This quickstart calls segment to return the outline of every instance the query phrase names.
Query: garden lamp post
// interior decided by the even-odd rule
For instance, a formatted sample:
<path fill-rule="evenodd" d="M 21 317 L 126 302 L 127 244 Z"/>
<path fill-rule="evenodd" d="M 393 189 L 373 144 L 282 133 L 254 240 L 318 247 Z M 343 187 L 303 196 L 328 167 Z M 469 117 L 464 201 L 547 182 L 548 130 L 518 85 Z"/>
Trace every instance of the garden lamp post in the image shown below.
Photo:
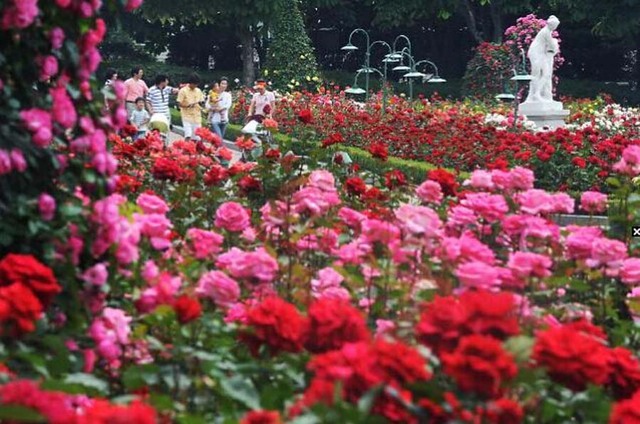
<path fill-rule="evenodd" d="M 358 71 L 355 76 L 354 83 L 352 87 L 345 89 L 345 93 L 355 95 L 366 94 L 367 92 L 358 86 L 358 79 L 359 75 L 363 72 Z"/>
<path fill-rule="evenodd" d="M 447 81 L 440 77 L 437 66 L 431 60 L 421 60 L 416 63 L 415 59 L 404 49 L 400 52 L 403 57 L 407 57 L 409 62 L 409 66 L 401 64 L 392 69 L 395 71 L 409 71 L 402 76 L 408 79 L 409 83 L 409 97 L 411 101 L 413 98 L 413 78 L 419 78 L 426 79 L 427 83 L 443 83 Z M 435 72 L 434 74 L 425 74 L 417 70 L 417 67 L 423 64 L 427 64 L 433 67 Z"/>
<path fill-rule="evenodd" d="M 365 72 L 365 81 L 366 99 L 368 99 L 369 89 L 369 76 L 368 74 L 372 71 L 369 71 L 370 67 L 370 56 L 371 48 L 370 37 L 367 31 L 361 28 L 357 28 L 350 33 L 348 42 L 345 46 L 341 47 L 341 50 L 349 52 L 350 51 L 360 50 L 358 47 L 352 44 L 352 39 L 355 34 L 360 33 L 364 34 L 366 42 L 366 46 L 364 66 L 358 72 L 362 71 Z"/>

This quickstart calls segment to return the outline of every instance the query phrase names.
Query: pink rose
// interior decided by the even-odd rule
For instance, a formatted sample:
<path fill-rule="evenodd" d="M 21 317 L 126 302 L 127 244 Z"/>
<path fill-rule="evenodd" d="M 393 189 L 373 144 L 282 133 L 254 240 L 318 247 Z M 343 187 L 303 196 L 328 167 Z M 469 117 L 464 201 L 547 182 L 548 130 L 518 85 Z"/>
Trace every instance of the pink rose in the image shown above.
<path fill-rule="evenodd" d="M 533 171 L 529 169 L 518 166 L 512 169 L 509 173 L 510 180 L 508 184 L 508 188 L 515 190 L 527 190 L 532 189 L 534 185 L 535 177 Z"/>
<path fill-rule="evenodd" d="M 633 285 L 640 283 L 640 258 L 628 258 L 623 261 L 622 267 L 620 271 L 620 277 L 623 283 Z"/>
<path fill-rule="evenodd" d="M 264 283 L 272 282 L 277 276 L 279 268 L 277 261 L 262 248 L 257 249 L 253 252 L 246 252 L 234 247 L 227 252 L 218 257 L 216 264 L 219 268 L 229 271 L 232 277 L 242 279 L 247 279 L 253 282 Z"/>
<path fill-rule="evenodd" d="M 187 231 L 187 236 L 191 241 L 191 245 L 194 252 L 194 256 L 198 259 L 205 259 L 210 258 L 221 251 L 221 246 L 224 240 L 223 236 L 211 231 L 208 231 L 195 228 L 192 228 Z"/>
<path fill-rule="evenodd" d="M 56 202 L 53 197 L 46 193 L 42 193 L 39 197 L 38 202 L 38 206 L 41 218 L 45 221 L 49 221 L 53 219 L 56 209 Z"/>
<path fill-rule="evenodd" d="M 38 5 L 37 7 L 38 0 L 11 0 L 4 4 L 2 19 L 1 20 L 1 27 L 5 30 L 14 28 L 19 29 L 25 28 L 29 26 L 33 23 L 39 12 Z"/>
<path fill-rule="evenodd" d="M 51 142 L 53 138 L 52 125 L 52 118 L 51 113 L 45 110 L 33 108 L 21 111 L 20 116 L 25 127 L 33 134 L 33 143 L 39 147 L 47 147 Z"/>
<path fill-rule="evenodd" d="M 20 149 L 12 149 L 10 153 L 11 162 L 12 168 L 16 171 L 20 172 L 24 172 L 27 168 L 27 163 L 23 154 Z"/>
<path fill-rule="evenodd" d="M 226 309 L 228 308 L 237 302 L 240 296 L 240 288 L 237 282 L 220 271 L 212 271 L 202 275 L 199 280 L 197 285 L 196 292 L 199 296 L 206 297 L 212 300 L 219 307 Z"/>
<path fill-rule="evenodd" d="M 127 0 L 127 2 L 125 6 L 125 10 L 128 12 L 130 12 L 140 7 L 143 1 L 144 0 Z"/>
<path fill-rule="evenodd" d="M 456 269 L 455 274 L 460 281 L 461 285 L 466 288 L 485 289 L 490 289 L 499 286 L 500 284 L 499 276 L 500 274 L 497 268 L 478 261 L 474 261 L 461 264 Z"/>
<path fill-rule="evenodd" d="M 492 223 L 502 219 L 509 209 L 505 199 L 502 195 L 497 195 L 481 192 L 483 193 L 470 193 L 461 201 L 461 205 L 466 207 L 474 211 L 478 215 L 488 222 Z"/>
<path fill-rule="evenodd" d="M 309 177 L 308 187 L 312 187 L 328 192 L 332 192 L 336 190 L 335 185 L 335 181 L 334 177 L 330 172 L 323 170 L 314 170 Z"/>
<path fill-rule="evenodd" d="M 623 160 L 628 164 L 632 166 L 640 165 L 640 146 L 636 145 L 630 145 L 623 150 L 622 156 Z"/>
<path fill-rule="evenodd" d="M 375 219 L 368 219 L 362 223 L 362 236 L 365 241 L 370 244 L 377 242 L 387 245 L 394 241 L 399 239 L 400 235 L 400 231 L 398 227 L 391 223 Z M 407 225 L 409 225 L 417 231 L 421 228 L 427 229 L 431 224 L 431 220 L 427 218 L 423 219 L 418 213 L 411 215 L 407 212 L 408 217 L 406 217 Z M 398 218 L 402 222 L 403 218 Z"/>
<path fill-rule="evenodd" d="M 332 268 L 327 267 L 322 269 L 318 271 L 316 279 L 312 279 L 311 282 L 312 291 L 315 292 L 320 293 L 329 288 L 334 287 L 339 287 L 344 278 L 343 276 Z"/>
<path fill-rule="evenodd" d="M 602 193 L 594 191 L 587 191 L 582 194 L 580 201 L 580 205 L 583 210 L 591 214 L 598 213 L 602 213 L 606 211 L 607 205 L 608 196 Z"/>
<path fill-rule="evenodd" d="M 51 88 L 50 93 L 53 101 L 52 114 L 54 121 L 60 124 L 63 128 L 68 129 L 73 128 L 77 120 L 77 113 L 74 105 L 66 90 L 65 85 Z"/>
<path fill-rule="evenodd" d="M 55 76 L 58 72 L 58 62 L 55 56 L 48 55 L 38 59 L 40 66 L 40 77 L 39 77 L 41 81 L 46 81 Z"/>
<path fill-rule="evenodd" d="M 476 170 L 472 172 L 469 180 L 465 181 L 463 185 L 469 185 L 477 189 L 492 190 L 495 186 L 492 180 L 492 173 L 488 171 L 484 170 Z M 492 171 L 495 172 L 504 172 L 502 171 Z"/>
<path fill-rule="evenodd" d="M 62 46 L 65 38 L 65 34 L 62 28 L 58 27 L 54 27 L 50 32 L 49 35 L 49 39 L 51 43 L 52 47 L 52 49 L 60 49 Z"/>
<path fill-rule="evenodd" d="M 432 209 L 427 207 L 405 204 L 395 210 L 395 215 L 401 227 L 408 233 L 412 235 L 420 235 L 431 238 L 440 236 L 442 233 L 442 223 L 436 212 Z"/>
<path fill-rule="evenodd" d="M 430 203 L 440 203 L 443 198 L 443 193 L 440 185 L 438 182 L 431 180 L 426 180 L 421 185 L 416 188 L 416 194 L 422 201 Z"/>
<path fill-rule="evenodd" d="M 169 211 L 169 207 L 164 200 L 157 196 L 152 194 L 143 193 L 138 196 L 136 203 L 142 210 L 146 214 L 164 214 Z"/>
<path fill-rule="evenodd" d="M 100 286 L 104 285 L 107 281 L 108 277 L 108 271 L 104 263 L 99 263 L 88 269 L 81 275 L 81 279 L 86 282 L 92 285 L 96 286 Z"/>
<path fill-rule="evenodd" d="M 5 150 L 0 149 L 0 175 L 8 174 L 8 173 L 12 172 L 13 167 L 10 153 Z"/>
<path fill-rule="evenodd" d="M 336 191 L 324 191 L 316 187 L 309 186 L 303 188 L 294 194 L 293 199 L 295 212 L 299 213 L 303 213 L 307 212 L 314 216 L 320 216 L 328 213 L 331 208 L 340 204 L 340 199 Z"/>
<path fill-rule="evenodd" d="M 507 263 L 507 267 L 511 269 L 515 276 L 521 278 L 535 277 L 542 278 L 552 275 L 550 269 L 553 263 L 553 261 L 549 257 L 531 252 L 525 252 L 519 251 L 511 254 Z"/>
<path fill-rule="evenodd" d="M 347 207 L 342 207 L 338 212 L 338 217 L 348 226 L 355 229 L 359 230 L 362 222 L 364 222 L 367 218 L 367 216 L 357 211 Z"/>
<path fill-rule="evenodd" d="M 234 202 L 226 202 L 217 209 L 216 213 L 215 224 L 217 227 L 225 229 L 232 232 L 241 232 L 245 229 L 250 226 L 250 218 L 246 209 L 238 203 Z"/>

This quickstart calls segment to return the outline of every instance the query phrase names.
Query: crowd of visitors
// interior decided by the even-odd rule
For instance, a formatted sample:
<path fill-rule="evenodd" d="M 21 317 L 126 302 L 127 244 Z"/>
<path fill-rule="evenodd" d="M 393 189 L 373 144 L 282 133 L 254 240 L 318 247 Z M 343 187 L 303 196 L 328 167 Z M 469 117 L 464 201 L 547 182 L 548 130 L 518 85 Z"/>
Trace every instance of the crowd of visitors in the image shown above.
<path fill-rule="evenodd" d="M 176 104 L 180 111 L 185 140 L 197 139 L 196 130 L 202 126 L 204 120 L 209 128 L 219 136 L 224 139 L 226 129 L 229 122 L 229 113 L 233 104 L 232 94 L 228 91 L 229 79 L 224 77 L 213 83 L 208 93 L 204 93 L 199 87 L 201 83 L 199 76 L 194 73 L 183 83 L 176 87 L 171 86 L 168 75 L 160 74 L 155 77 L 154 84 L 149 88 L 144 80 L 144 69 L 135 66 L 131 71 L 130 78 L 124 81 L 125 93 L 125 105 L 130 123 L 138 129 L 135 138 L 143 137 L 148 130 L 156 130 L 166 136 L 172 127 L 170 103 L 172 96 L 176 96 Z M 255 127 L 266 118 L 271 118 L 275 110 L 275 94 L 268 90 L 265 80 L 258 80 L 253 87 L 255 91 L 252 98 L 247 119 L 247 127 Z M 104 102 L 107 110 L 113 107 L 114 96 L 108 94 L 114 81 L 118 80 L 119 74 L 116 69 L 107 69 L 105 77 L 105 91 Z"/>

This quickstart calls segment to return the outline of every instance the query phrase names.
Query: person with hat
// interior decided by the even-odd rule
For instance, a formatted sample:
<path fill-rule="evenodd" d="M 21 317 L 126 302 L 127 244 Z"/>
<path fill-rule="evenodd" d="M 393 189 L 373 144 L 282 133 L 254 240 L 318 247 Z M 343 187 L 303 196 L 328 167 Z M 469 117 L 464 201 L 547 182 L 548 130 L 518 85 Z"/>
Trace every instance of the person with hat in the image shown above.
<path fill-rule="evenodd" d="M 275 96 L 273 92 L 266 90 L 266 82 L 261 79 L 256 81 L 254 88 L 256 91 L 253 96 L 250 104 L 248 116 L 249 120 L 254 120 L 260 123 L 266 118 L 271 118 L 275 111 Z"/>

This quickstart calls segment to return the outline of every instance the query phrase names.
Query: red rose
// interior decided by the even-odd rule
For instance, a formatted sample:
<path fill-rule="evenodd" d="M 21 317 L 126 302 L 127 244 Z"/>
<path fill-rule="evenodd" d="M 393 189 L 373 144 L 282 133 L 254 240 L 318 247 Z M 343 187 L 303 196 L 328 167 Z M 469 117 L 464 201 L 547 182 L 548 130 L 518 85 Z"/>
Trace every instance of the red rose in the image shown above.
<path fill-rule="evenodd" d="M 8 332 L 18 334 L 35 331 L 35 322 L 41 317 L 43 310 L 42 305 L 38 299 L 28 287 L 21 283 L 14 284 L 0 287 L 0 335 L 5 334 L 5 329 L 13 327 L 13 331 Z"/>
<path fill-rule="evenodd" d="M 267 150 L 265 154 L 266 158 L 273 160 L 276 160 L 280 158 L 281 152 L 277 149 L 276 149 L 271 148 Z"/>
<path fill-rule="evenodd" d="M 609 424 L 634 424 L 640 422 L 640 391 L 637 391 L 632 398 L 614 404 L 609 420 Z"/>
<path fill-rule="evenodd" d="M 571 163 L 572 161 L 572 164 L 582 169 L 586 167 L 586 160 L 580 157 L 573 157 Z"/>
<path fill-rule="evenodd" d="M 363 317 L 359 310 L 350 305 L 346 300 L 326 298 L 317 301 L 312 304 L 308 311 L 308 319 L 309 323 L 307 337 L 305 344 L 306 349 L 315 353 L 320 353 L 341 348 L 345 343 L 352 342 L 365 341 L 370 337 Z"/>
<path fill-rule="evenodd" d="M 440 297 L 436 296 L 426 307 L 420 318 L 415 330 L 417 339 L 422 343 L 429 347 L 437 354 L 444 352 L 452 351 L 457 345 L 458 341 L 464 330 L 462 326 L 467 320 L 467 314 L 464 308 L 460 304 L 458 299 L 452 296 L 446 297 Z"/>
<path fill-rule="evenodd" d="M 582 333 L 568 326 L 564 326 L 549 329 L 538 334 L 534 345 L 532 359 L 540 366 L 546 368 L 548 374 L 554 381 L 558 382 L 575 391 L 583 391 L 589 382 L 598 385 L 604 384 L 609 378 L 611 371 L 610 361 L 611 354 L 604 344 L 597 338 L 589 334 Z"/>
<path fill-rule="evenodd" d="M 215 165 L 204 175 L 203 180 L 206 186 L 216 186 L 228 179 L 229 176 L 227 170 L 223 167 L 219 165 Z"/>
<path fill-rule="evenodd" d="M 298 117 L 298 118 L 302 123 L 307 124 L 311 123 L 313 119 L 311 110 L 309 109 L 304 109 L 299 112 Z"/>
<path fill-rule="evenodd" d="M 486 291 L 466 291 L 460 297 L 460 302 L 462 306 L 468 314 L 464 326 L 466 334 L 476 334 L 489 335 L 501 340 L 519 334 L 520 331 L 518 323 L 518 309 L 512 294 L 508 292 L 504 292 L 494 293 Z"/>
<path fill-rule="evenodd" d="M 439 183 L 445 196 L 455 196 L 458 185 L 455 175 L 448 171 L 444 169 L 435 169 L 437 170 L 432 170 L 427 173 L 427 179 L 435 181 Z"/>
<path fill-rule="evenodd" d="M 402 171 L 396 169 L 392 171 L 385 173 L 385 186 L 390 189 L 394 189 L 394 188 L 406 185 L 406 178 Z"/>
<path fill-rule="evenodd" d="M 122 424 L 126 423 L 147 424 L 154 424 L 158 422 L 157 414 L 154 408 L 137 400 L 128 405 L 114 405 L 105 400 L 95 399 L 86 410 L 83 416 L 83 422 L 90 423 L 99 423 Z"/>
<path fill-rule="evenodd" d="M 370 154 L 375 158 L 380 158 L 383 162 L 387 160 L 389 155 L 387 146 L 385 144 L 378 142 L 374 142 L 369 145 L 367 149 Z"/>
<path fill-rule="evenodd" d="M 289 352 L 299 352 L 302 348 L 303 341 L 306 328 L 306 320 L 293 305 L 277 297 L 268 297 L 258 304 L 252 307 L 247 311 L 246 322 L 249 329 L 241 334 L 241 339 L 247 343 L 253 355 L 257 356 L 261 346 L 266 345 L 273 356 L 282 351 Z"/>
<path fill-rule="evenodd" d="M 462 390 L 473 392 L 484 396 L 493 398 L 500 395 L 502 382 L 513 378 L 517 373 L 517 368 L 511 356 L 504 351 L 500 342 L 492 337 L 477 335 L 473 335 L 462 338 L 457 349 L 452 353 L 444 353 L 441 358 L 443 363 L 444 372 L 451 376 Z"/>
<path fill-rule="evenodd" d="M 5 286 L 20 283 L 32 290 L 33 293 L 42 303 L 46 307 L 56 295 L 62 291 L 51 269 L 40 262 L 31 255 L 17 254 L 9 254 L 0 261 L 0 286 Z"/>
<path fill-rule="evenodd" d="M 173 307 L 180 323 L 185 324 L 197 319 L 202 315 L 202 309 L 201 305 L 197 299 L 190 297 L 186 295 L 182 295 L 174 303 Z"/>
<path fill-rule="evenodd" d="M 341 391 L 337 392 L 342 399 L 353 403 L 358 402 L 363 395 L 375 387 L 384 384 L 397 390 L 399 396 L 411 403 L 411 393 L 403 389 L 404 385 L 427 380 L 431 377 L 426 368 L 426 361 L 415 349 L 399 342 L 389 342 L 378 339 L 372 343 L 364 342 L 344 344 L 341 349 L 314 356 L 308 365 L 308 369 L 314 373 L 314 377 L 302 400 L 302 406 L 310 406 L 319 402 L 331 405 L 335 396 L 337 384 L 340 383 Z M 392 422 L 415 423 L 418 421 L 404 407 L 401 402 L 382 392 L 375 400 L 373 412 L 383 416 Z"/>
<path fill-rule="evenodd" d="M 260 181 L 252 176 L 248 175 L 244 175 L 246 176 L 241 177 L 238 182 L 238 186 L 242 189 L 244 193 L 247 193 L 261 190 L 262 186 Z"/>
<path fill-rule="evenodd" d="M 520 404 L 513 400 L 505 398 L 501 398 L 488 404 L 486 411 L 483 411 L 483 418 L 486 418 L 486 422 L 497 424 L 510 424 L 521 423 L 524 418 L 524 413 Z"/>
<path fill-rule="evenodd" d="M 345 187 L 349 193 L 357 195 L 361 195 L 367 191 L 366 183 L 359 177 L 349 177 L 345 182 Z"/>
<path fill-rule="evenodd" d="M 257 410 L 259 411 L 250 411 L 240 420 L 240 424 L 281 424 L 282 420 L 278 411 Z"/>
<path fill-rule="evenodd" d="M 629 398 L 640 389 L 640 361 L 627 349 L 620 347 L 610 350 L 611 358 L 611 371 L 608 384 L 611 388 L 616 399 L 624 399 Z"/>
<path fill-rule="evenodd" d="M 328 147 L 335 144 L 342 143 L 344 142 L 344 137 L 339 133 L 333 133 L 330 135 L 322 141 L 322 147 Z"/>

